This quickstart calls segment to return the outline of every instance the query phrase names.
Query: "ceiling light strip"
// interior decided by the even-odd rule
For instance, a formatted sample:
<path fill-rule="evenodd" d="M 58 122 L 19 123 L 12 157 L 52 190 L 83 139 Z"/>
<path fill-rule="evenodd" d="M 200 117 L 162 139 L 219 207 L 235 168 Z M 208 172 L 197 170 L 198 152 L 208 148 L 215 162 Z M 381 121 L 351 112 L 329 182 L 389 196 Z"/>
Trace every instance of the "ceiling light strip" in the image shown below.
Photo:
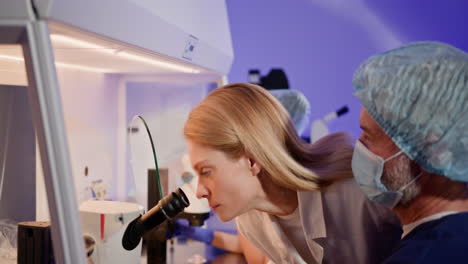
<path fill-rule="evenodd" d="M 145 63 L 151 65 L 168 69 L 189 73 L 200 73 L 200 71 L 193 68 L 161 60 L 156 60 L 148 57 L 109 47 L 107 47 L 90 42 L 77 39 L 68 36 L 53 34 L 51 36 L 52 41 L 58 44 L 66 44 L 76 46 L 83 48 L 93 49 L 98 52 L 115 55 L 126 59 Z"/>
<path fill-rule="evenodd" d="M 57 67 L 73 69 L 80 70 L 88 71 L 105 73 L 108 72 L 115 72 L 115 70 L 108 69 L 102 68 L 91 67 L 73 64 L 64 63 L 60 62 L 54 62 Z M 0 59 L 3 59 L 7 60 L 20 62 L 24 63 L 24 59 L 20 57 L 5 55 L 1 55 L 0 53 Z"/>

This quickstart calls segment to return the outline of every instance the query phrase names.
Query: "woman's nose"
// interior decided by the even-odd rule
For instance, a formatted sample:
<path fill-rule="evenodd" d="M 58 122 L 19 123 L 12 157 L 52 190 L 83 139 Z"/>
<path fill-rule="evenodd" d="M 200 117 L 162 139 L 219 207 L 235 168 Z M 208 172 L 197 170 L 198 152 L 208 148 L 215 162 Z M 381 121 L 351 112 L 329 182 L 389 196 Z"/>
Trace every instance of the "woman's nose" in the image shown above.
<path fill-rule="evenodd" d="M 199 199 L 203 198 L 207 198 L 209 193 L 207 188 L 201 183 L 199 182 L 197 186 L 196 195 L 197 198 Z"/>

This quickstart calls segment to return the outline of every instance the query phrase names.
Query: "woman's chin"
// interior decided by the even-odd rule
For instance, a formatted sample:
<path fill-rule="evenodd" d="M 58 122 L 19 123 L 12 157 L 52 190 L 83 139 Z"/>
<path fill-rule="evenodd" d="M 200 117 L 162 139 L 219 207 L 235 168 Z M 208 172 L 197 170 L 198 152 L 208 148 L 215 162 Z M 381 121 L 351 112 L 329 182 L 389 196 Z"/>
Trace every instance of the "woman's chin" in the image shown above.
<path fill-rule="evenodd" d="M 225 213 L 221 211 L 218 211 L 217 213 L 219 220 L 223 222 L 227 222 L 231 220 L 236 217 L 236 215 Z"/>

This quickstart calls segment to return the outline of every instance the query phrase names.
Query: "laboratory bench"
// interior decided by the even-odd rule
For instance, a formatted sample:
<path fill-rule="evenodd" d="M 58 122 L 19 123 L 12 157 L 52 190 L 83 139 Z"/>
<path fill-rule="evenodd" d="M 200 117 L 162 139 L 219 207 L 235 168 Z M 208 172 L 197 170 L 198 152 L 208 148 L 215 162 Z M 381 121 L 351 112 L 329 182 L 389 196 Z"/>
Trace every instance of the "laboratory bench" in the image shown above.
<path fill-rule="evenodd" d="M 196 264 L 208 263 L 215 264 L 248 264 L 243 255 L 229 252 L 223 251 L 214 247 L 201 242 L 190 240 L 178 240 L 176 237 L 167 242 L 166 264 L 183 264 L 187 263 Z M 146 251 L 146 247 L 143 247 L 142 253 L 141 264 L 147 264 Z"/>

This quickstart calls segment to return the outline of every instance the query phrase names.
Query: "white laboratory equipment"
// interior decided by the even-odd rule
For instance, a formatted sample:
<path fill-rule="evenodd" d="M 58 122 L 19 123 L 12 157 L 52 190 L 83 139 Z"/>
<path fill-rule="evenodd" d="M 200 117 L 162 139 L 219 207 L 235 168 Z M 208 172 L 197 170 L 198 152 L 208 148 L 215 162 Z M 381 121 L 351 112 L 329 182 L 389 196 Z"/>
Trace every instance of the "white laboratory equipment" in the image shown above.
<path fill-rule="evenodd" d="M 89 263 L 140 263 L 141 243 L 138 245 L 138 250 L 128 251 L 121 246 L 124 232 L 130 222 L 144 212 L 143 206 L 137 204 L 124 202 L 112 201 L 90 200 L 82 203 L 79 208 L 81 222 L 83 235 L 85 240 L 86 254 Z"/>
<path fill-rule="evenodd" d="M 52 239 L 56 263 L 85 263 L 85 251 L 79 205 L 93 198 L 91 192 L 92 184 L 98 182 L 107 188 L 102 194 L 104 200 L 126 201 L 133 181 L 128 162 L 128 125 L 135 114 L 144 115 L 155 136 L 161 167 L 169 168 L 170 190 L 176 183 L 170 180 L 180 176 L 181 166 L 174 168 L 185 151 L 182 128 L 189 111 L 206 95 L 207 89 L 223 82 L 233 60 L 233 54 L 225 1 L 203 0 L 194 2 L 190 0 L 163 1 L 141 0 L 2 0 L 0 5 L 0 161 L 4 172 L 0 178 L 0 218 L 10 218 L 16 221 L 51 221 Z"/>
<path fill-rule="evenodd" d="M 339 109 L 339 110 L 331 112 L 325 115 L 323 118 L 314 120 L 311 124 L 311 126 L 310 133 L 311 131 L 310 138 L 312 144 L 321 138 L 329 134 L 329 130 L 328 125 L 331 121 L 343 115 L 349 111 L 348 106 L 344 106 Z"/>

